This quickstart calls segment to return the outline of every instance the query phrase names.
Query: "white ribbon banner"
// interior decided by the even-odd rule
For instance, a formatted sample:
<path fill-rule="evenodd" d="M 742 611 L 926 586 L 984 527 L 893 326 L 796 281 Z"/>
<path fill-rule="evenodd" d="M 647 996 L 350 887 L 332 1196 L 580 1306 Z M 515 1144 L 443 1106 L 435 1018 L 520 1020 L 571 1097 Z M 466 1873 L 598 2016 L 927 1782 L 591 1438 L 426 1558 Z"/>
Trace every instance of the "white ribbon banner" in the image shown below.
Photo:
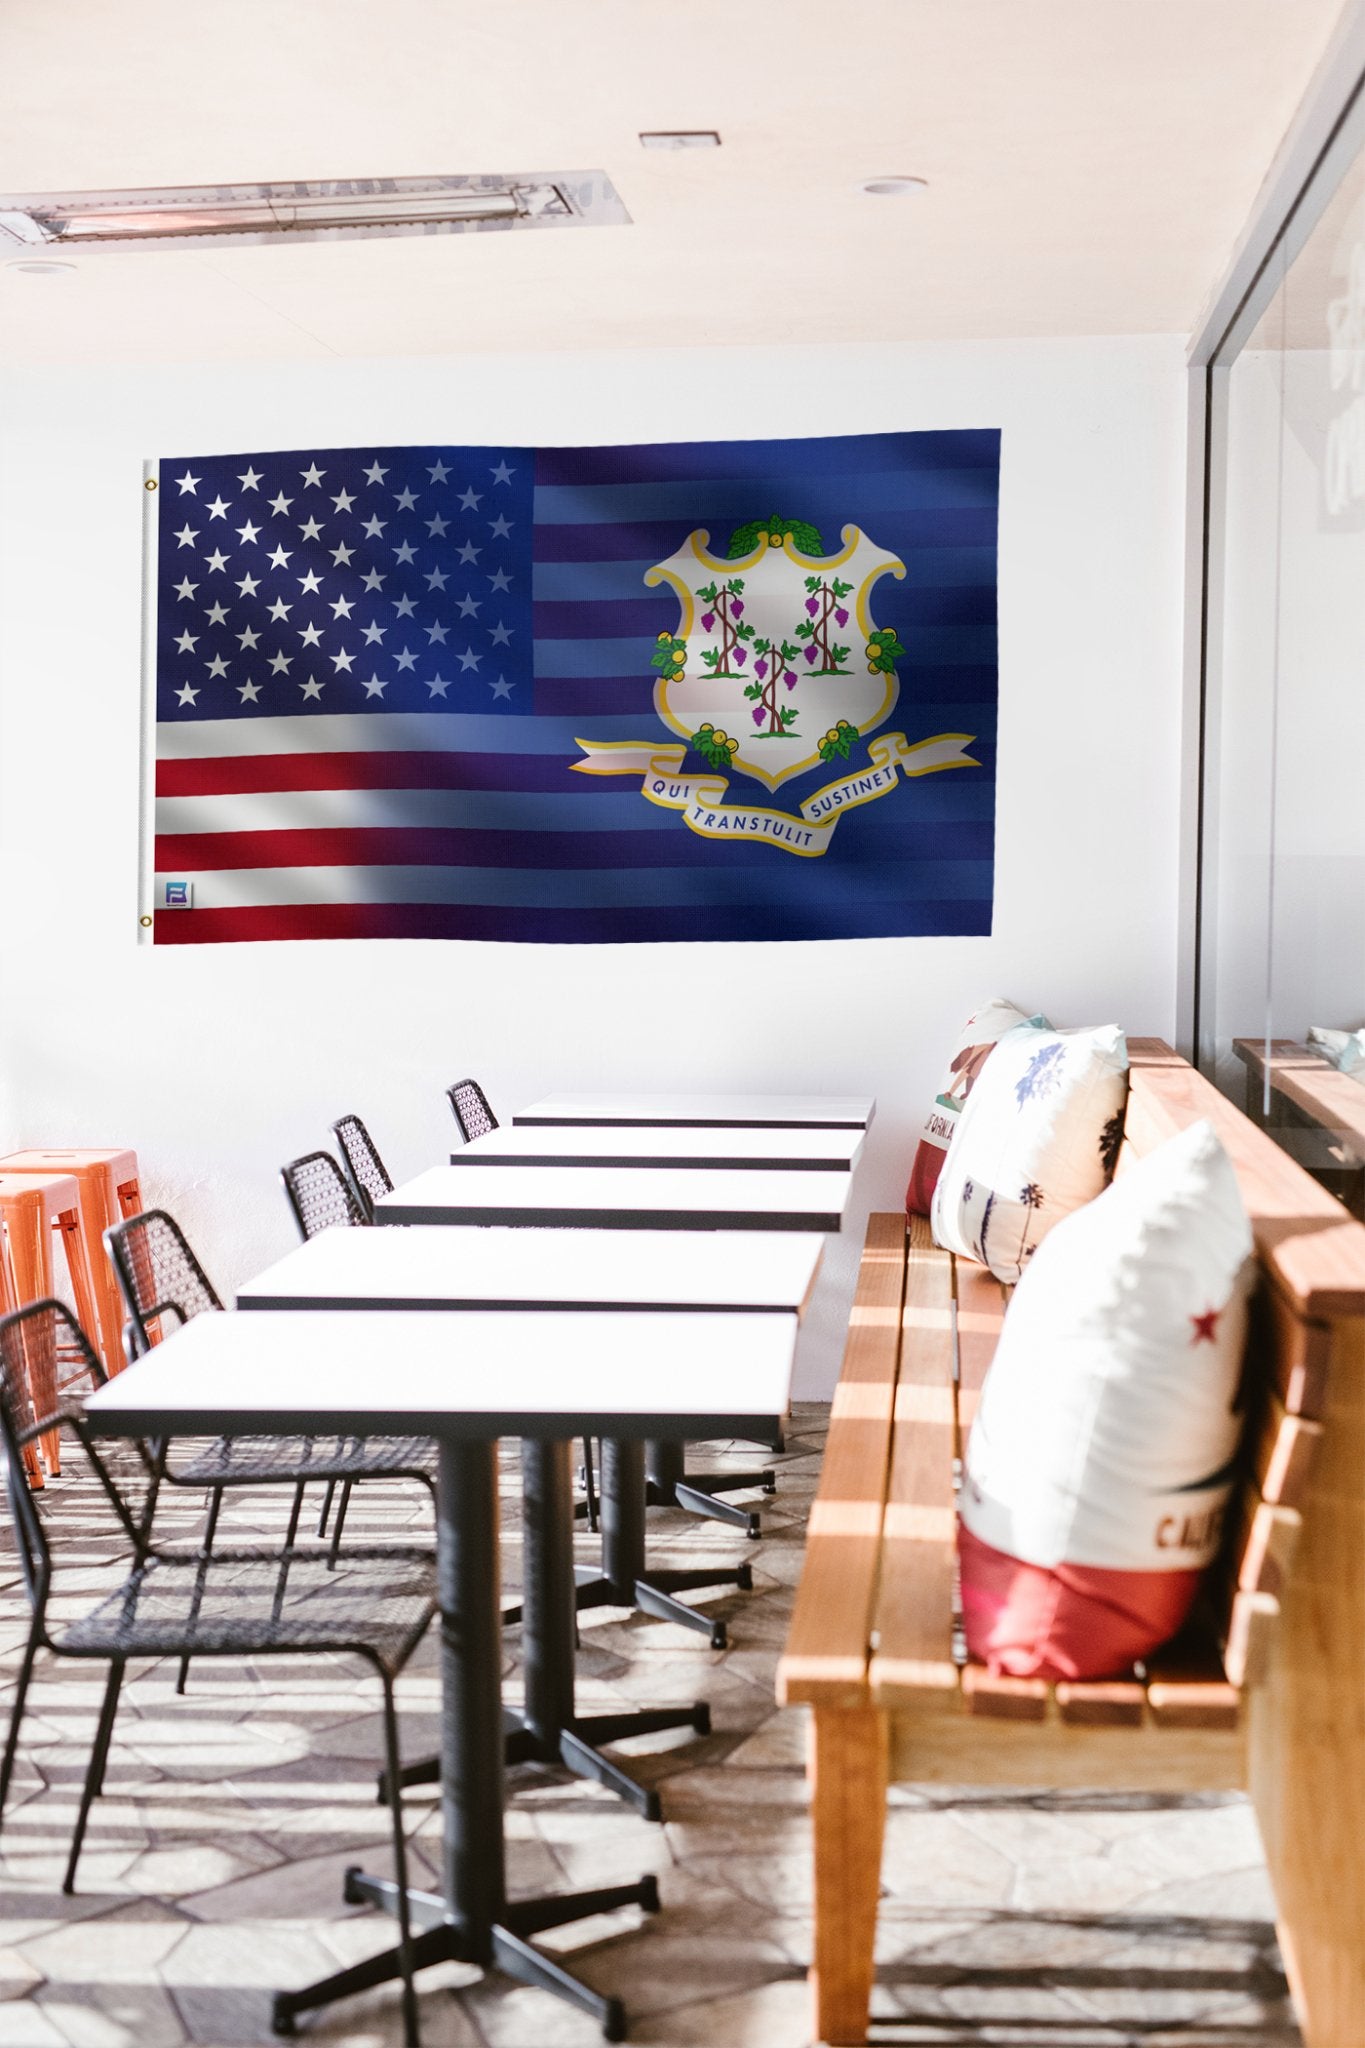
<path fill-rule="evenodd" d="M 805 800 L 796 814 L 723 802 L 730 782 L 723 774 L 679 775 L 687 750 L 685 746 L 577 741 L 584 758 L 572 764 L 576 771 L 592 774 L 640 774 L 642 794 L 656 806 L 681 812 L 688 828 L 703 837 L 763 839 L 799 856 L 816 857 L 827 851 L 840 817 L 847 811 L 886 795 L 896 786 L 898 770 L 909 778 L 953 768 L 981 765 L 964 751 L 975 736 L 945 733 L 912 745 L 898 732 L 876 736 L 867 743 L 872 766 L 837 778 Z"/>

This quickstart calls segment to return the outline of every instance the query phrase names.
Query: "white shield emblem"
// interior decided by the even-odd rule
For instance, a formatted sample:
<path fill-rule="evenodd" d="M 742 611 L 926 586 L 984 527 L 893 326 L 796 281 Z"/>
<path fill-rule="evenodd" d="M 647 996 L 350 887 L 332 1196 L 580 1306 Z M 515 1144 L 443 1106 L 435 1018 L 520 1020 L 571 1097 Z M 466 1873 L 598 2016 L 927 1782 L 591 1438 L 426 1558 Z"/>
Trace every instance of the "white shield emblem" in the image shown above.
<path fill-rule="evenodd" d="M 731 541 L 745 551 L 723 559 L 710 553 L 706 529 L 693 531 L 671 557 L 646 571 L 646 584 L 670 583 L 678 594 L 682 612 L 677 634 L 660 633 L 652 663 L 659 672 L 654 701 L 660 718 L 715 766 L 732 765 L 772 788 L 814 767 L 848 761 L 851 741 L 881 724 L 894 707 L 900 690 L 896 662 L 907 653 L 892 630 L 877 627 L 869 604 L 874 584 L 884 573 L 904 577 L 904 564 L 851 525 L 842 530 L 842 549 L 831 556 L 803 551 L 819 535 L 799 522 L 775 519 L 740 528 Z"/>

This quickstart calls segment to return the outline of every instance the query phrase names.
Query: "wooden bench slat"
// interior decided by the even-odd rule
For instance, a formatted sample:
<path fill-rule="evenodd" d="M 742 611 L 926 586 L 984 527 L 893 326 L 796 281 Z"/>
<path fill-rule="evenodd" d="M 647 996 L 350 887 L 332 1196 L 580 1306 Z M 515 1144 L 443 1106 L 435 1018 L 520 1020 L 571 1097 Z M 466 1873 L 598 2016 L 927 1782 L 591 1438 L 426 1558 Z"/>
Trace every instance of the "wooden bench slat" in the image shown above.
<path fill-rule="evenodd" d="M 984 1266 L 964 1258 L 953 1258 L 956 1311 L 958 1378 L 958 1455 L 963 1457 L 980 1402 L 982 1389 L 995 1350 L 1007 1305 L 1009 1292 Z"/>
<path fill-rule="evenodd" d="M 898 1689 L 934 1687 L 955 1691 L 959 1680 L 953 1657 L 953 1595 L 956 1554 L 956 1512 L 953 1478 L 956 1427 L 954 1397 L 954 1328 L 951 1267 L 944 1254 L 916 1230 L 907 1246 L 900 1368 L 882 1540 L 881 1577 L 876 1609 L 876 1646 L 870 1675 L 878 1704 L 889 1704 Z"/>
<path fill-rule="evenodd" d="M 1146 1689 L 1140 1681 L 1059 1681 L 1053 1688 L 1061 1721 L 1077 1725 L 1106 1726 L 1140 1726 L 1146 1715 Z"/>
<path fill-rule="evenodd" d="M 1330 1329 L 1325 1323 L 1302 1316 L 1278 1285 L 1271 1282 L 1258 1287 L 1252 1301 L 1249 1337 L 1250 1359 L 1254 1374 L 1276 1386 L 1287 1411 L 1317 1420 L 1324 1410 L 1330 1353 Z"/>
<path fill-rule="evenodd" d="M 1206 1621 L 1158 1650 L 1146 1660 L 1148 1713 L 1152 1722 L 1160 1729 L 1195 1729 L 1234 1730 L 1243 1716 L 1240 1691 L 1225 1675 L 1221 1652 Z"/>
<path fill-rule="evenodd" d="M 1267 1592 L 1278 1596 L 1286 1577 L 1301 1532 L 1302 1518 L 1296 1509 L 1269 1503 L 1247 1486 L 1240 1493 L 1231 1548 L 1234 1584 L 1238 1590 Z"/>
<path fill-rule="evenodd" d="M 1250 1445 L 1252 1466 L 1262 1499 L 1274 1506 L 1297 1507 L 1306 1493 L 1312 1461 L 1322 1435 L 1322 1424 L 1287 1413 L 1277 1394 L 1268 1394 Z"/>
<path fill-rule="evenodd" d="M 1274 1595 L 1259 1591 L 1240 1591 L 1234 1596 L 1223 1662 L 1228 1679 L 1242 1690 L 1262 1683 L 1267 1673 L 1271 1647 L 1280 1612 L 1279 1601 Z"/>
<path fill-rule="evenodd" d="M 980 1664 L 968 1663 L 963 1670 L 961 1679 L 963 1704 L 967 1714 L 995 1719 L 1018 1720 L 1034 1722 L 1047 1720 L 1051 1688 L 1047 1680 L 1010 1677 L 992 1673 Z"/>
<path fill-rule="evenodd" d="M 778 1679 L 778 1699 L 842 1705 L 866 1704 L 867 1668 L 878 1577 L 882 1512 L 889 1465 L 905 1271 L 905 1216 L 882 1212 L 870 1216 L 820 1485 L 812 1512 L 806 1558 Z"/>

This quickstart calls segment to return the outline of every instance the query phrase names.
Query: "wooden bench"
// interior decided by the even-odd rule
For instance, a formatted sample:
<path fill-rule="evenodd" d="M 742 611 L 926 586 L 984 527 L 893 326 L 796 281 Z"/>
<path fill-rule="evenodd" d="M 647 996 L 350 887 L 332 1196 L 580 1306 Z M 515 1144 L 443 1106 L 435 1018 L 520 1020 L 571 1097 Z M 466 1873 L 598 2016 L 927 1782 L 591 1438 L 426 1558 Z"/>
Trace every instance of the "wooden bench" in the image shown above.
<path fill-rule="evenodd" d="M 1133 1041 L 1131 1093 L 1121 1168 L 1202 1116 L 1211 1119 L 1233 1160 L 1253 1224 L 1260 1273 L 1248 1362 L 1260 1401 L 1225 1555 L 1198 1623 L 1144 1667 L 1115 1682 L 1083 1685 L 997 1678 L 963 1659 L 955 1643 L 955 1473 L 1006 1306 L 1004 1290 L 981 1268 L 940 1251 L 896 1214 L 871 1217 L 800 1588 L 778 1679 L 779 1700 L 812 1709 L 810 1758 L 815 1860 L 814 2029 L 822 2043 L 861 2043 L 866 2037 L 887 1780 L 1149 1790 L 1250 1788 L 1276 1892 L 1282 1946 L 1307 2048 L 1358 2048 L 1365 2039 L 1365 1229 L 1202 1077 L 1158 1041 Z"/>
<path fill-rule="evenodd" d="M 1330 1192 L 1338 1196 L 1357 1218 L 1365 1214 L 1365 1088 L 1359 1078 L 1343 1073 L 1315 1048 L 1290 1040 L 1234 1039 L 1233 1051 L 1246 1068 L 1246 1112 L 1257 1126 L 1271 1130 Z"/>

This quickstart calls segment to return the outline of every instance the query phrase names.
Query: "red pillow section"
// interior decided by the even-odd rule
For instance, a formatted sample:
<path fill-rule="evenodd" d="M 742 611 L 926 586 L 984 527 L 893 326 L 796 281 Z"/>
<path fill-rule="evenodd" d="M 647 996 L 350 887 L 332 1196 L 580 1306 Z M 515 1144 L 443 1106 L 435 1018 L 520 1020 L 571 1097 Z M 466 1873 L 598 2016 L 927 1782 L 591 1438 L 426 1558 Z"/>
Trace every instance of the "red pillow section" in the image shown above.
<path fill-rule="evenodd" d="M 969 1657 L 999 1675 L 1056 1680 L 1076 1680 L 1123 1673 L 1157 1643 L 1179 1632 L 1195 1599 L 1203 1574 L 1198 1570 L 1145 1572 L 1069 1564 L 1046 1567 L 1021 1562 L 990 1546 L 960 1524 L 958 1533 L 964 1630 Z"/>

